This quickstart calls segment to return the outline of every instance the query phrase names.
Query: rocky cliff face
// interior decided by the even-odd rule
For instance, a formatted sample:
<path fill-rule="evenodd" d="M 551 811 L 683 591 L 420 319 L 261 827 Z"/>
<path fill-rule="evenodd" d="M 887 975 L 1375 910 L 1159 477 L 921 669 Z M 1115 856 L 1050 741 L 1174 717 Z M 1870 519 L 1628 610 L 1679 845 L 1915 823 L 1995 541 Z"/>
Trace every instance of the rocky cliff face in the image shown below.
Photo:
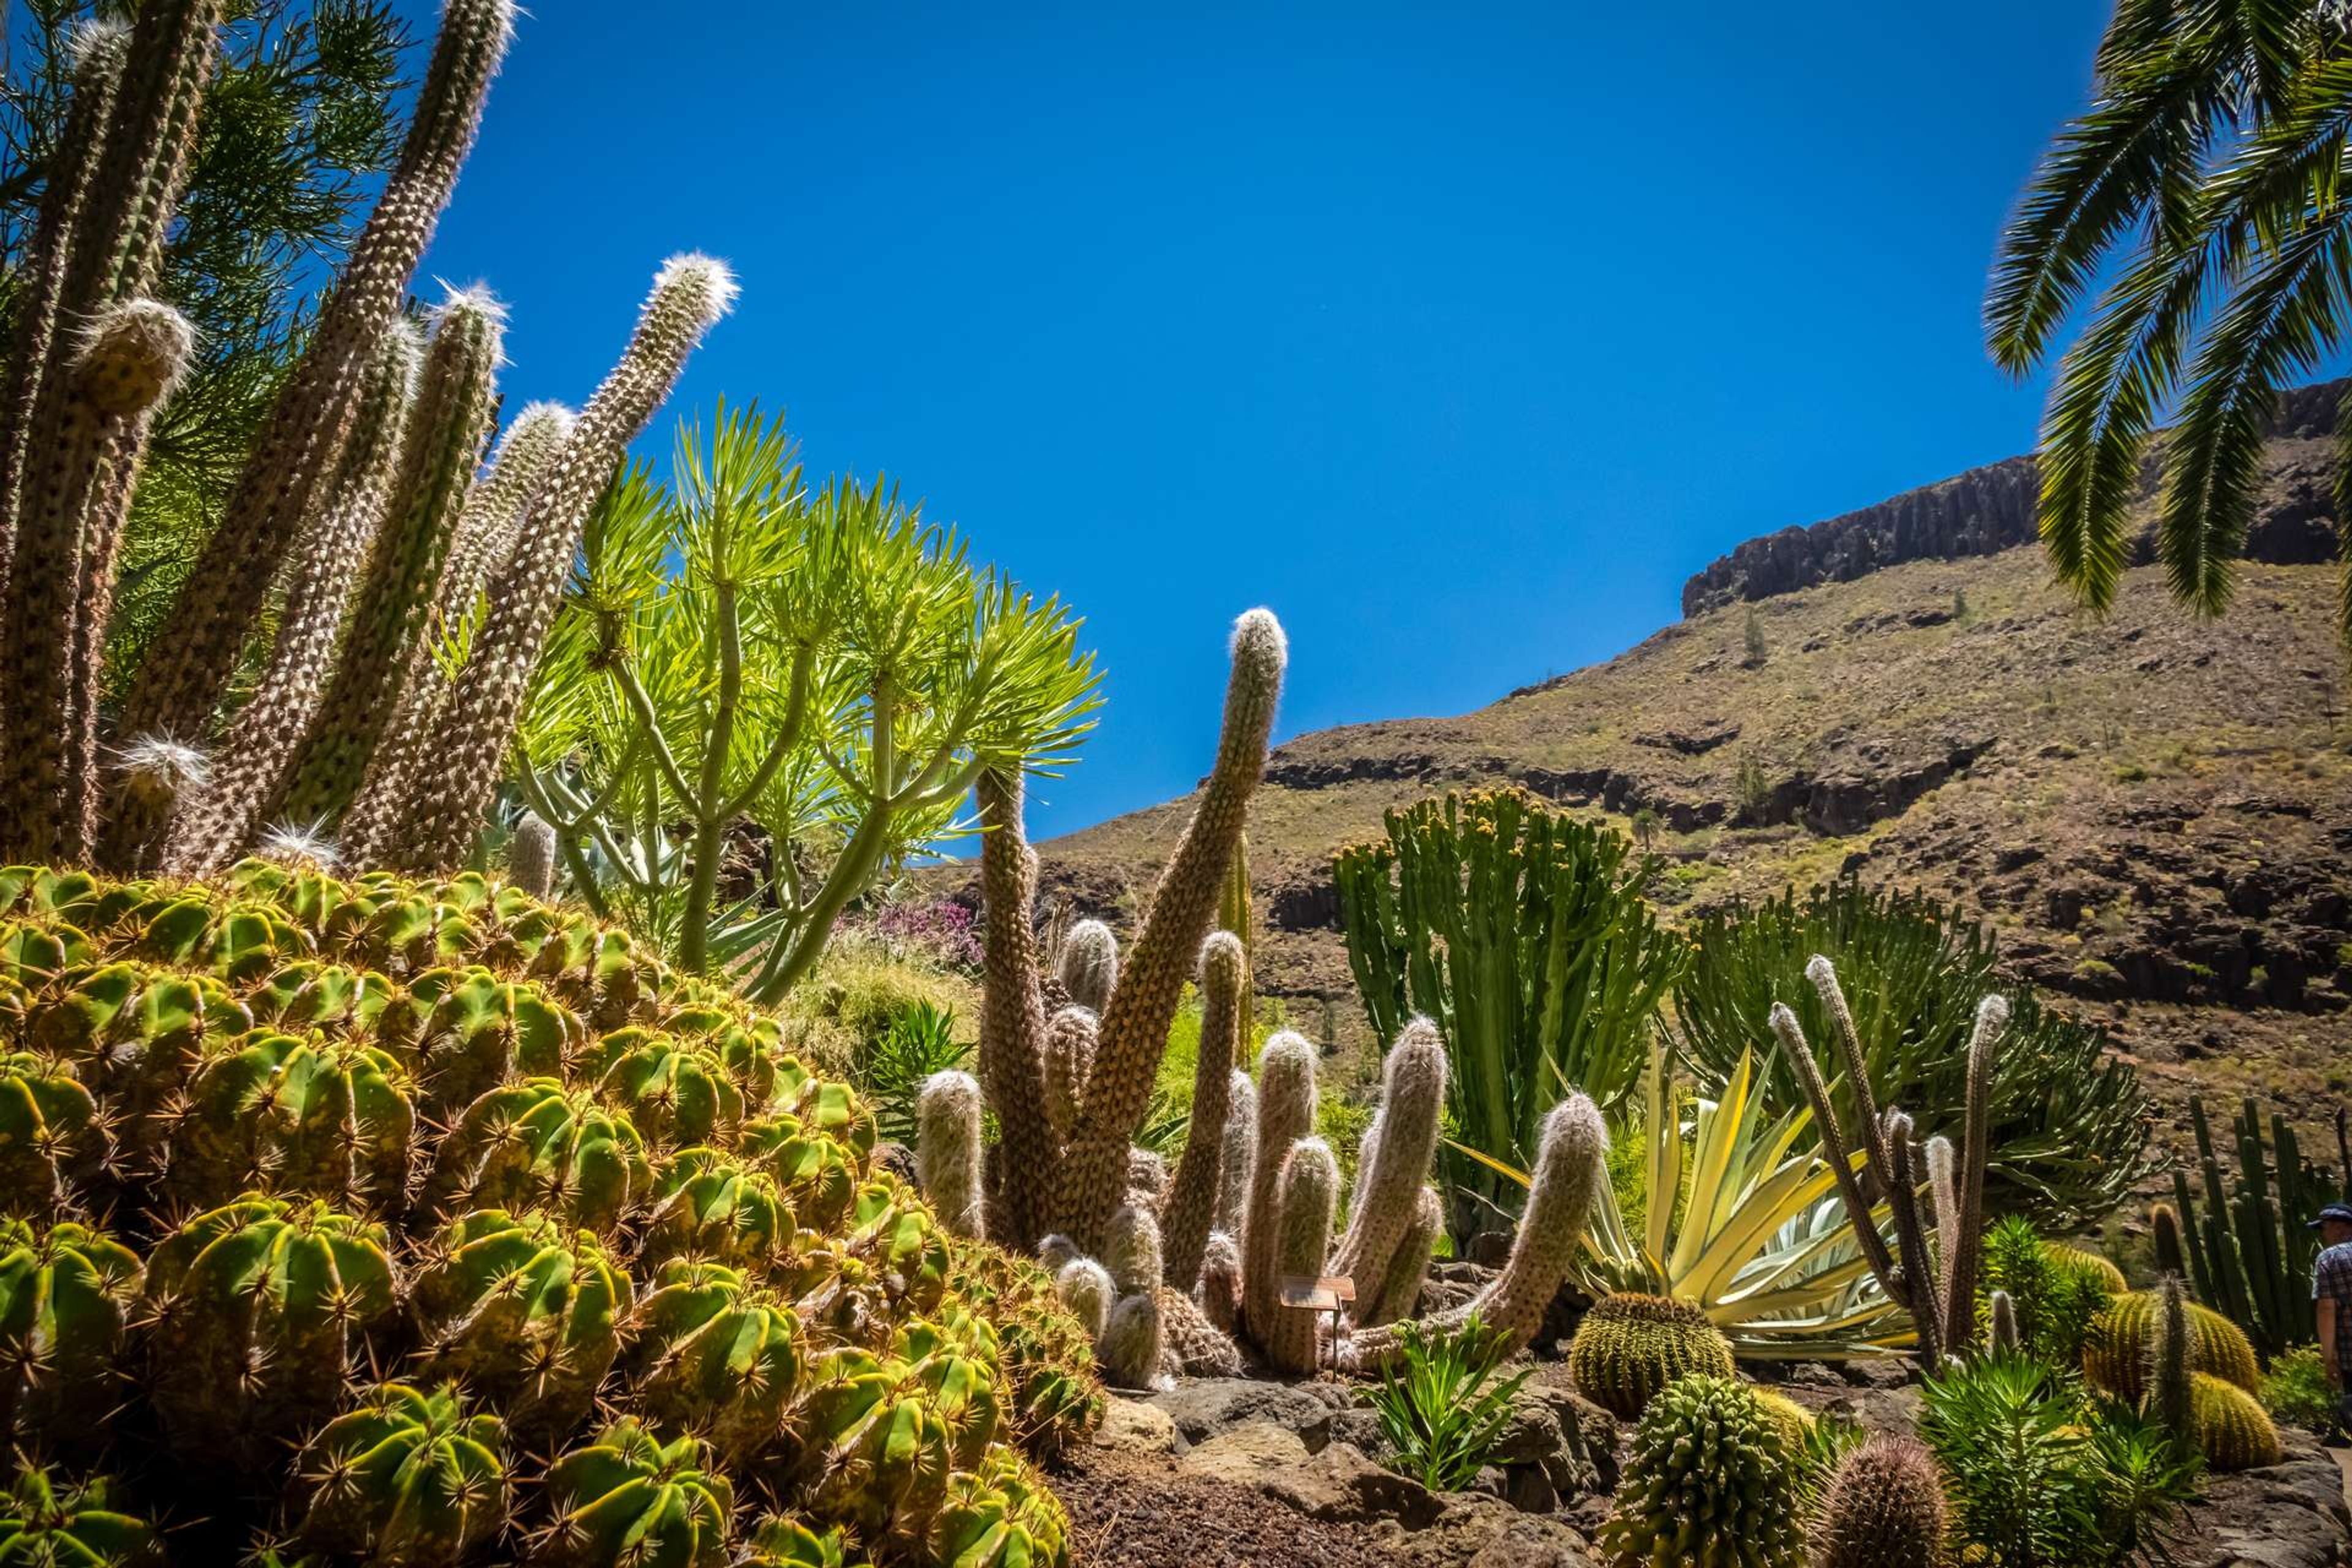
<path fill-rule="evenodd" d="M 1685 616 L 1739 601 L 1755 601 L 1824 583 L 1851 581 L 1868 573 L 1900 563 L 1985 555 L 2034 542 L 2037 531 L 2038 466 L 2032 457 L 2021 457 L 1984 467 L 1839 517 L 1749 540 L 1689 579 L 1681 596 Z M 2335 553 L 2332 443 L 2336 412 L 2352 380 L 2294 389 L 2283 396 L 2272 429 L 2263 494 L 2247 544 L 2251 559 L 2274 564 L 2308 564 L 2331 560 Z M 2138 509 L 2152 512 L 2158 476 L 2152 461 L 2144 467 Z M 2153 562 L 2152 536 L 2142 529 L 2135 563 Z"/>

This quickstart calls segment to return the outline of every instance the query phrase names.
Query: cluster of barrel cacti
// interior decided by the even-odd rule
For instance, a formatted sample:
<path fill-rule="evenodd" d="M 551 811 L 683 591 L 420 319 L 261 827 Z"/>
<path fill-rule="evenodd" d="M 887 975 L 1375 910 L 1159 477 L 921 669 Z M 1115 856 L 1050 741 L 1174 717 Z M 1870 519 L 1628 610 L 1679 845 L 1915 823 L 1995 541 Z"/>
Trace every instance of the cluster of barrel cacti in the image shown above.
<path fill-rule="evenodd" d="M 1008 1564 L 1062 1561 L 1065 1520 L 1024 1457 L 1055 1454 L 1091 1429 L 1102 1408 L 1085 1334 L 1034 1264 L 949 1231 L 913 1190 L 875 1164 L 873 1120 L 847 1087 L 818 1078 L 781 1049 L 776 1023 L 655 960 L 621 931 L 473 876 L 425 883 L 249 860 L 213 882 L 110 880 L 78 872 L 0 869 L 0 1438 L 26 1456 L 0 1513 L 10 1562 L 225 1562 L 260 1545 L 318 1562 L 607 1563 L 875 1563 Z"/>
<path fill-rule="evenodd" d="M 2275 1426 L 2260 1401 L 2261 1373 L 2256 1352 L 2245 1332 L 2229 1319 L 2188 1299 L 2183 1279 L 2168 1272 L 2155 1289 L 2120 1294 L 2095 1319 L 2084 1347 L 2083 1373 L 2089 1386 L 2145 1408 L 2185 1447 L 2196 1449 L 2218 1471 L 2277 1464 L 2284 1448 Z"/>
<path fill-rule="evenodd" d="M 1379 1366 L 1402 1352 L 1396 1324 L 1415 1313 L 1443 1215 L 1429 1176 L 1445 1110 L 1448 1057 L 1434 1026 L 1417 1018 L 1401 1029 L 1385 1059 L 1381 1101 L 1361 1145 L 1345 1232 L 1333 1236 L 1341 1196 L 1339 1161 L 1316 1129 L 1316 1047 L 1288 1030 L 1266 1040 L 1255 1081 L 1242 1066 L 1250 1034 L 1246 952 L 1238 933 L 1210 929 L 1221 912 L 1246 910 L 1236 891 L 1246 804 L 1260 776 L 1287 648 L 1273 616 L 1259 609 L 1237 622 L 1219 753 L 1129 950 L 1097 921 L 1071 926 L 1050 956 L 1042 950 L 1034 915 L 1036 861 L 1024 837 L 1018 773 L 989 772 L 979 782 L 986 978 L 978 1077 L 944 1072 L 923 1089 L 916 1158 L 924 1190 L 954 1227 L 1043 1256 L 1072 1310 L 1090 1327 L 1107 1375 L 1142 1387 L 1173 1373 Z M 1573 1094 L 1546 1121 L 1526 1217 L 1502 1274 L 1450 1320 L 1474 1312 L 1517 1348 L 1527 1344 L 1570 1266 L 1605 1155 L 1606 1131 L 1590 1099 Z M 1186 980 L 1198 981 L 1202 1024 L 1189 1127 L 1173 1173 L 1133 1146 Z M 1351 1281 L 1355 1298 L 1337 1321 L 1284 1299 L 1286 1281 L 1312 1286 L 1335 1275 Z M 1000 1141 L 984 1146 L 985 1112 L 993 1110 Z"/>
<path fill-rule="evenodd" d="M 188 323 L 153 292 L 214 75 L 226 0 L 156 0 L 125 27 L 94 22 L 82 35 L 63 136 L 50 163 L 0 403 L 0 654 L 13 675 L 0 692 L 0 857 L 199 875 L 228 865 L 290 822 L 358 865 L 434 870 L 461 863 L 484 823 L 522 698 L 588 515 L 624 451 L 667 397 L 688 355 L 736 292 L 724 266 L 688 255 L 663 267 L 622 360 L 581 414 L 537 404 L 520 412 L 483 470 L 496 415 L 504 310 L 483 289 L 452 289 L 420 327 L 404 313 L 415 270 L 456 184 L 514 28 L 515 0 L 447 0 L 400 156 L 341 271 L 305 325 L 303 352 L 283 380 L 185 584 L 115 713 L 101 714 L 100 693 L 117 555 L 151 426 L 194 350 Z M 276 584 L 283 588 L 264 661 L 224 729 L 220 718 Z M 436 642 L 488 604 L 454 678 L 436 658 Z"/>

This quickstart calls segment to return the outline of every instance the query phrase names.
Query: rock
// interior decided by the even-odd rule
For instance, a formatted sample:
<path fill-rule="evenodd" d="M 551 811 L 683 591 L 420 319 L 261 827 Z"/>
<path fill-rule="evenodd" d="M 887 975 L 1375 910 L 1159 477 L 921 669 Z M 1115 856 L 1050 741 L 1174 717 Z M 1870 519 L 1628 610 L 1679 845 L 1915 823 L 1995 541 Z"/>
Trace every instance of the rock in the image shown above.
<path fill-rule="evenodd" d="M 1198 1444 L 1232 1428 L 1253 1424 L 1270 1424 L 1297 1436 L 1308 1454 L 1321 1449 L 1328 1440 L 1332 1416 L 1353 1401 L 1345 1386 L 1328 1384 L 1292 1384 L 1234 1378 L 1186 1381 L 1171 1390 L 1154 1394 L 1147 1402 L 1167 1415 L 1185 1445 Z"/>
<path fill-rule="evenodd" d="M 1113 1394 L 1108 1399 L 1104 1421 L 1095 1441 L 1097 1447 L 1115 1451 L 1140 1455 L 1168 1455 L 1176 1453 L 1185 1445 L 1169 1414 L 1145 1401 Z"/>
<path fill-rule="evenodd" d="M 2352 1514 L 2346 1508 L 2344 1474 L 2331 1456 L 2300 1435 L 2289 1434 L 2287 1456 L 2284 1463 L 2263 1469 L 2205 1477 L 2205 1494 L 2193 1514 L 2209 1528 L 2213 1548 L 2202 1560 L 2212 1568 L 2337 1568 L 2352 1560 Z"/>
<path fill-rule="evenodd" d="M 1504 1499 L 1523 1513 L 1550 1514 L 1559 1507 L 1559 1497 L 1549 1478 L 1539 1466 L 1513 1467 L 1508 1472 Z"/>
<path fill-rule="evenodd" d="M 1443 1515 L 1430 1528 L 1396 1542 L 1393 1560 L 1411 1568 L 1591 1568 L 1596 1561 L 1586 1534 L 1561 1517 L 1523 1513 L 1507 1501 L 1480 1493 L 1465 1493 L 1448 1498 Z"/>
<path fill-rule="evenodd" d="M 1289 1508 L 1327 1522 L 1357 1522 L 1390 1518 L 1413 1530 L 1435 1521 L 1444 1507 L 1419 1481 L 1377 1465 L 1350 1444 L 1329 1444 L 1312 1455 L 1297 1434 L 1271 1422 L 1257 1421 L 1233 1427 L 1196 1444 L 1177 1461 L 1179 1473 L 1248 1487 Z"/>

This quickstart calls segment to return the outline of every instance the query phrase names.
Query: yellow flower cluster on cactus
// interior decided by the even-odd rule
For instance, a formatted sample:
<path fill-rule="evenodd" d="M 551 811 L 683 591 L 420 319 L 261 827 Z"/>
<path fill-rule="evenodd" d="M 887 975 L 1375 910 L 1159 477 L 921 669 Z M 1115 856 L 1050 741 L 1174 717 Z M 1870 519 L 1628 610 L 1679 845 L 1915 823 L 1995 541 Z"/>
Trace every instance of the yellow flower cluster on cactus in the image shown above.
<path fill-rule="evenodd" d="M 31 1540 L 59 1560 L 224 1562 L 254 1551 L 419 1564 L 661 1563 L 710 1568 L 739 1560 L 982 1565 L 1061 1563 L 1066 1521 L 1025 1455 L 1057 1452 L 1100 1415 L 1087 1339 L 1033 1265 L 948 1234 L 917 1194 L 873 1163 L 874 1123 L 856 1097 L 782 1051 L 775 1023 L 651 956 L 622 931 L 474 876 L 423 883 L 251 861 L 210 882 L 124 881 L 20 867 L 0 878 L 0 1439 L 38 1453 L 0 1499 L 0 1542 Z"/>

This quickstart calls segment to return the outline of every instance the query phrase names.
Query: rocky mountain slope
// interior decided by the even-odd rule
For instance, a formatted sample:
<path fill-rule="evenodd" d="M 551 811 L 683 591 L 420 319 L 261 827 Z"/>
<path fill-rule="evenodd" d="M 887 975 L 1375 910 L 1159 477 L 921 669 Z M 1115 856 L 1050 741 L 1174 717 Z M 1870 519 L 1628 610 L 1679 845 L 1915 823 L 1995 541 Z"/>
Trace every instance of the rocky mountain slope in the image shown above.
<path fill-rule="evenodd" d="M 2113 616 L 2097 621 L 2053 588 L 2031 534 L 2032 459 L 2011 459 L 1851 516 L 1752 542 L 1691 579 L 1686 617 L 1612 660 L 1517 692 L 1471 714 L 1355 725 L 1302 736 L 1276 752 L 1252 817 L 1252 869 L 1264 931 L 1260 988 L 1307 1006 L 1332 997 L 1341 1028 L 1359 1032 L 1328 868 L 1337 847 L 1380 831 L 1383 810 L 1447 788 L 1508 783 L 1630 829 L 1645 807 L 1664 866 L 1654 896 L 1675 911 L 1845 873 L 1960 900 L 1998 927 L 2011 964 L 2110 1028 L 2162 1087 L 2250 1088 L 2289 1098 L 2346 1090 L 2352 1070 L 2352 729 L 2331 621 L 2331 566 L 2252 563 L 2226 620 L 2200 625 L 2169 604 L 2155 569 L 2134 570 Z M 1179 799 L 1044 845 L 1044 886 L 1086 911 L 1132 914 L 1192 806 Z M 2322 558 L 2331 523 L 2325 424 L 2340 386 L 2291 396 L 2272 445 L 2259 549 L 2282 563 Z M 1765 651 L 1749 654 L 1751 614 Z"/>

